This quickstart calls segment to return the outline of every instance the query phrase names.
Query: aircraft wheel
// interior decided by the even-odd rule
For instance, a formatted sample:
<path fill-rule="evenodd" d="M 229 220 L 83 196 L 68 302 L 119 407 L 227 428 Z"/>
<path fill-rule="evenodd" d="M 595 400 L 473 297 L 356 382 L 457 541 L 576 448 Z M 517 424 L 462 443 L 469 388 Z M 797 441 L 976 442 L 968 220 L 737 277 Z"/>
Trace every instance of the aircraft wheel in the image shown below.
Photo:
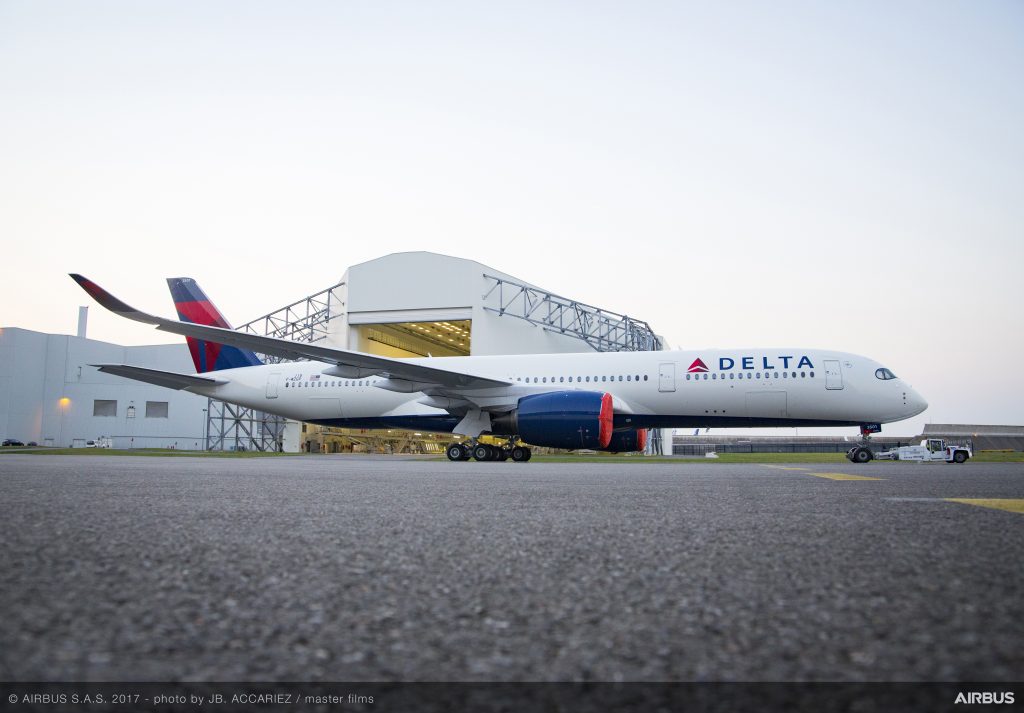
<path fill-rule="evenodd" d="M 530 449 L 521 446 L 517 446 L 511 449 L 511 457 L 514 462 L 527 462 L 530 458 Z"/>
<path fill-rule="evenodd" d="M 451 461 L 460 461 L 468 459 L 468 451 L 461 443 L 451 443 L 446 450 L 446 456 Z"/>
<path fill-rule="evenodd" d="M 872 458 L 872 454 L 870 450 L 860 446 L 853 454 L 853 462 L 862 464 L 869 462 Z"/>

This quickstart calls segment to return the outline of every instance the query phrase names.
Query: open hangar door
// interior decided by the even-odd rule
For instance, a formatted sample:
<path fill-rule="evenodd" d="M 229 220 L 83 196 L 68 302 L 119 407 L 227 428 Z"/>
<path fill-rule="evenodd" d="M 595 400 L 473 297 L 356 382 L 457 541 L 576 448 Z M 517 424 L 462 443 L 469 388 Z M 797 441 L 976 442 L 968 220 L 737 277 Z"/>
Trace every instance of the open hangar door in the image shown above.
<path fill-rule="evenodd" d="M 472 321 L 468 310 L 462 310 L 424 311 L 417 310 L 394 314 L 369 313 L 349 314 L 349 348 L 368 353 L 391 357 L 466 356 L 471 353 Z"/>

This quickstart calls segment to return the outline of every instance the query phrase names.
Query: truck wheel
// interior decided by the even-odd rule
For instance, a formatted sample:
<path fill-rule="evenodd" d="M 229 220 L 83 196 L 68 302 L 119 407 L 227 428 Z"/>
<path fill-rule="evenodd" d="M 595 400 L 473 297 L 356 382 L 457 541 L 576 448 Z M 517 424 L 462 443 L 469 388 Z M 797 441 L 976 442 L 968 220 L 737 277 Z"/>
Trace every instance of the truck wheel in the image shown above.
<path fill-rule="evenodd" d="M 872 458 L 872 454 L 869 449 L 861 447 L 856 450 L 853 454 L 853 462 L 862 464 L 869 462 Z"/>
<path fill-rule="evenodd" d="M 964 451 L 956 451 L 954 454 L 953 459 L 955 463 L 960 464 L 964 463 L 967 459 L 967 453 Z"/>
<path fill-rule="evenodd" d="M 460 443 L 452 443 L 446 450 L 446 456 L 451 461 L 458 461 L 465 459 L 466 450 Z"/>

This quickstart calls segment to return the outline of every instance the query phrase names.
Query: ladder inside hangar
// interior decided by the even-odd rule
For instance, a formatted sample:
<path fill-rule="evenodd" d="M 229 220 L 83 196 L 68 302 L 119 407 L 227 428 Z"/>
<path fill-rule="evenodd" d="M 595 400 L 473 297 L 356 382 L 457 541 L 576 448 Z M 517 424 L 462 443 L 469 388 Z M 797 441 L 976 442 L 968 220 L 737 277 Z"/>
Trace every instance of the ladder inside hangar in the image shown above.
<path fill-rule="evenodd" d="M 660 341 L 647 322 L 560 296 L 520 282 L 484 273 L 484 309 L 495 314 L 524 320 L 546 330 L 579 339 L 596 351 L 656 351 L 662 348 Z M 276 451 L 282 448 L 286 418 L 231 404 L 210 398 L 207 409 L 206 450 L 241 450 Z M 239 331 L 309 343 L 317 342 L 327 337 L 331 321 L 343 315 L 344 303 L 338 291 L 346 283 L 340 282 L 238 327 Z M 661 432 L 653 428 L 648 445 L 649 452 L 661 453 Z M 283 359 L 259 354 L 264 363 L 279 363 Z"/>

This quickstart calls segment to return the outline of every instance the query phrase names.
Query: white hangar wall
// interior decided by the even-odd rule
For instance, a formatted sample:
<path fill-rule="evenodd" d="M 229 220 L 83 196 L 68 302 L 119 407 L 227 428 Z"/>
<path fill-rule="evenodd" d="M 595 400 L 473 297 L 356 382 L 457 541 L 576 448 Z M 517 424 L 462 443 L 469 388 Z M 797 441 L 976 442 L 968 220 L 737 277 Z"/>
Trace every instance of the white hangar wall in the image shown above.
<path fill-rule="evenodd" d="M 53 335 L 17 328 L 2 328 L 0 332 L 0 433 L 6 438 L 60 447 L 79 445 L 102 436 L 111 437 L 115 448 L 173 447 L 192 450 L 201 448 L 207 399 L 190 393 L 163 388 L 102 373 L 88 365 L 98 363 L 122 363 L 193 374 L 194 368 L 185 343 L 179 344 L 127 347 L 69 335 Z"/>
<path fill-rule="evenodd" d="M 378 343 L 368 345 L 361 335 L 366 325 L 408 323 L 471 322 L 471 355 L 585 352 L 595 351 L 581 339 L 555 333 L 511 316 L 501 316 L 484 308 L 496 304 L 494 298 L 485 301 L 484 296 L 493 284 L 485 275 L 525 284 L 522 280 L 472 260 L 424 252 L 408 252 L 392 254 L 350 267 L 343 277 L 344 287 L 338 291 L 338 299 L 331 307 L 342 315 L 332 322 L 327 342 L 340 348 L 357 349 L 396 356 L 410 356 L 409 351 L 391 350 Z M 443 352 L 430 351 L 435 356 L 448 355 Z"/>

